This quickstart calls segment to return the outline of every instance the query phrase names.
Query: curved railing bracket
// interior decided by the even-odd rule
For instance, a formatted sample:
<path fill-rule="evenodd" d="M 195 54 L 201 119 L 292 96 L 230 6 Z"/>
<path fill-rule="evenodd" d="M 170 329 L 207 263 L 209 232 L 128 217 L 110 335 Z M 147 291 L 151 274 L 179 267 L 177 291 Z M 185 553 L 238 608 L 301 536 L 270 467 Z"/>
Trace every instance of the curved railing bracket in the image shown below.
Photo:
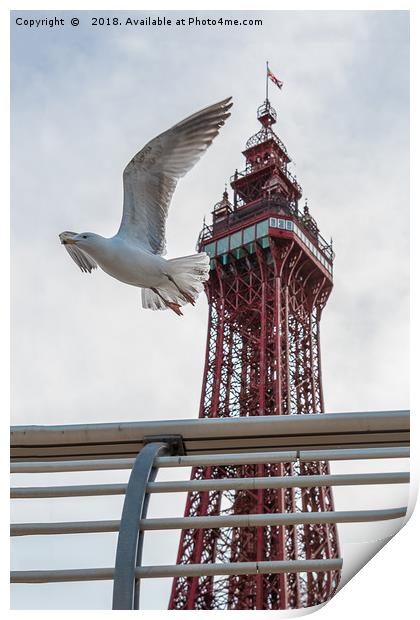
<path fill-rule="evenodd" d="M 182 435 L 176 434 L 171 435 L 145 435 L 144 440 L 144 445 L 151 443 L 165 443 L 168 447 L 168 456 L 184 456 L 186 453 L 183 441 Z"/>
<path fill-rule="evenodd" d="M 161 436 L 144 436 L 144 446 L 137 456 L 128 482 L 121 519 L 117 546 L 114 576 L 113 599 L 113 609 L 124 610 L 139 609 L 140 582 L 136 575 L 136 569 L 141 566 L 141 562 L 144 533 L 140 528 L 140 520 L 146 518 L 149 496 L 147 489 L 148 483 L 153 481 L 156 475 L 157 469 L 154 465 L 156 458 L 163 455 L 175 455 L 180 453 L 185 454 L 181 435 L 163 435 Z"/>

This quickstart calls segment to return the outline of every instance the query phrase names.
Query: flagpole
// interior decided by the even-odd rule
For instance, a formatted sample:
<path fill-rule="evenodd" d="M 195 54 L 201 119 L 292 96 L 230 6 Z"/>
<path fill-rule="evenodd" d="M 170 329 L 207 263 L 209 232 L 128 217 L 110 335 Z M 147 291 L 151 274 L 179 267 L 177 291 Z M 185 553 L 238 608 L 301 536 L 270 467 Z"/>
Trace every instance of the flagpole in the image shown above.
<path fill-rule="evenodd" d="M 268 101 L 268 61 L 266 61 L 266 101 Z"/>

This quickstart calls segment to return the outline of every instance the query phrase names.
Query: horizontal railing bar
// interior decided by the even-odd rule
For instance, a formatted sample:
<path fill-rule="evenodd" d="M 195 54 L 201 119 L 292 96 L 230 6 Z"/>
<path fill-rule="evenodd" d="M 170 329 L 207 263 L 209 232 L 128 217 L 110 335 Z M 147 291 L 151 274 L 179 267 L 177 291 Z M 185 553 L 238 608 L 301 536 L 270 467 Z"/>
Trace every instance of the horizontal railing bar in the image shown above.
<path fill-rule="evenodd" d="M 329 434 L 325 435 L 287 436 L 277 435 L 273 437 L 230 439 L 225 440 L 218 438 L 203 438 L 197 441 L 184 441 L 186 454 L 191 455 L 223 454 L 227 452 L 238 454 L 280 450 L 318 450 L 330 448 L 335 449 L 350 449 L 384 447 L 409 447 L 410 443 L 408 431 L 398 432 L 389 431 L 372 434 L 366 433 L 346 435 Z M 12 449 L 12 462 L 31 462 L 60 461 L 117 458 L 134 458 L 145 444 L 139 442 L 127 444 L 123 443 L 109 444 L 96 444 L 73 448 L 69 446 L 36 447 L 32 448 L 18 447 Z"/>
<path fill-rule="evenodd" d="M 186 456 L 160 457 L 156 460 L 156 464 L 159 468 L 176 467 L 237 465 L 260 464 L 273 463 L 292 462 L 296 461 L 298 457 L 297 451 L 266 451 L 268 452 L 244 453 L 231 453 L 209 454 Z"/>
<path fill-rule="evenodd" d="M 331 444 L 331 448 L 342 447 L 367 447 L 371 445 L 389 445 L 397 447 L 409 441 L 409 411 L 379 411 L 375 412 L 359 412 L 278 416 L 252 416 L 248 417 L 189 420 L 163 420 L 143 422 L 46 426 L 19 426 L 11 428 L 12 460 L 19 461 L 30 458 L 61 460 L 67 456 L 77 459 L 102 458 L 105 454 L 123 457 L 122 451 L 126 451 L 126 456 L 135 456 L 128 451 L 137 453 L 150 435 L 182 435 L 187 454 L 191 449 L 209 453 L 216 450 L 232 451 L 236 450 L 265 449 L 276 450 L 317 449 Z M 349 443 L 362 445 L 344 445 Z"/>
<path fill-rule="evenodd" d="M 140 520 L 140 526 L 144 531 L 174 529 L 195 529 L 229 527 L 254 527 L 274 525 L 291 525 L 306 524 L 366 522 L 393 519 L 405 516 L 406 512 L 406 507 L 392 509 L 356 511 L 306 512 L 293 513 L 271 514 L 228 515 L 208 517 L 162 518 Z"/>
<path fill-rule="evenodd" d="M 146 566 L 136 569 L 136 578 L 153 578 L 221 575 L 264 574 L 308 572 L 320 572 L 342 569 L 342 559 L 315 560 L 273 561 L 227 563 L 213 564 L 205 564 Z M 11 583 L 43 583 L 100 580 L 113 580 L 114 568 L 94 568 L 92 569 L 44 570 L 36 571 L 11 571 Z"/>
<path fill-rule="evenodd" d="M 290 462 L 297 461 L 297 451 L 292 451 L 274 452 L 241 453 L 225 454 L 204 454 L 200 456 L 188 456 L 158 457 L 154 463 L 158 468 L 178 467 L 190 467 L 198 465 L 208 466 L 215 465 L 233 465 Z M 11 463 L 10 473 L 32 473 L 74 471 L 87 471 L 100 470 L 123 469 L 132 468 L 135 459 L 128 459 L 104 459 L 73 461 L 55 461 L 25 462 Z"/>
<path fill-rule="evenodd" d="M 77 485 L 65 486 L 39 487 L 17 487 L 11 488 L 10 495 L 11 499 L 30 499 L 74 497 L 95 496 L 118 495 L 122 495 L 126 493 L 127 483 L 120 483 L 118 484 Z"/>
<path fill-rule="evenodd" d="M 145 531 L 179 529 L 195 529 L 233 527 L 257 527 L 275 525 L 287 525 L 333 523 L 350 523 L 378 521 L 401 518 L 405 516 L 407 507 L 400 507 L 390 509 L 357 511 L 303 512 L 296 513 L 229 515 L 206 517 L 156 518 L 140 520 L 139 528 Z M 69 522 L 51 523 L 23 523 L 11 525 L 11 536 L 64 534 L 114 532 L 119 530 L 120 520 L 108 521 Z"/>
<path fill-rule="evenodd" d="M 211 479 L 207 480 L 171 481 L 149 483 L 147 488 L 150 493 L 185 492 L 192 491 L 229 490 L 292 488 L 307 488 L 321 486 L 340 486 L 409 483 L 409 472 L 391 472 L 389 473 L 357 474 L 323 475 L 293 476 L 278 476 L 247 478 L 234 478 L 218 480 Z"/>
<path fill-rule="evenodd" d="M 343 562 L 341 558 L 336 559 L 319 560 L 270 561 L 250 562 L 243 562 L 219 564 L 200 564 L 165 566 L 150 566 L 142 567 L 135 572 L 142 578 L 169 577 L 219 575 L 258 574 L 269 574 L 289 572 L 305 572 L 318 571 L 341 570 Z"/>
<path fill-rule="evenodd" d="M 114 568 L 91 568 L 87 569 L 72 569 L 48 570 L 10 571 L 10 583 L 51 583 L 66 582 L 112 580 L 114 573 Z"/>
<path fill-rule="evenodd" d="M 409 412 L 405 410 L 393 411 L 332 413 L 321 415 L 316 413 L 300 415 L 278 416 L 251 416 L 246 418 L 236 417 L 214 419 L 210 418 L 194 420 L 189 419 L 128 422 L 41 426 L 17 426 L 11 427 L 12 446 L 62 445 L 118 441 L 131 441 L 135 438 L 142 441 L 145 436 L 160 434 L 179 434 L 188 439 L 206 437 L 211 433 L 214 437 L 239 436 L 254 436 L 264 434 L 271 435 L 276 430 L 286 433 L 339 432 L 347 431 L 377 432 L 383 430 L 409 429 Z"/>
<path fill-rule="evenodd" d="M 134 458 L 111 458 L 108 459 L 74 460 L 62 461 L 43 461 L 15 462 L 10 463 L 10 473 L 45 473 L 83 471 L 112 470 L 127 469 L 131 469 L 135 460 Z"/>
<path fill-rule="evenodd" d="M 351 474 L 327 475 L 290 476 L 241 478 L 177 481 L 153 482 L 147 484 L 147 493 L 163 493 L 218 490 L 230 490 L 290 488 L 307 488 L 321 486 L 338 486 L 361 485 L 394 484 L 409 483 L 409 472 L 389 472 L 385 473 Z M 102 484 L 98 485 L 82 485 L 47 487 L 12 487 L 10 495 L 12 499 L 47 498 L 117 495 L 125 494 L 127 484 Z"/>
<path fill-rule="evenodd" d="M 383 448 L 372 448 L 350 449 L 316 450 L 303 450 L 299 452 L 299 460 L 303 462 L 318 461 L 326 460 L 330 461 L 341 460 L 353 460 L 395 458 L 409 458 L 410 454 L 410 448 L 404 447 L 387 447 Z"/>
<path fill-rule="evenodd" d="M 43 535 L 79 534 L 119 532 L 120 520 L 103 520 L 101 521 L 87 521 L 65 522 L 41 523 L 28 523 L 10 524 L 10 536 Z"/>
<path fill-rule="evenodd" d="M 298 460 L 305 461 L 334 460 L 377 459 L 388 458 L 408 458 L 410 454 L 410 448 L 392 447 L 388 448 L 377 448 L 318 450 L 288 451 L 245 453 L 213 454 L 204 454 L 200 456 L 185 456 L 159 457 L 156 461 L 156 466 L 160 468 L 203 466 L 232 465 L 291 462 Z M 115 458 L 103 459 L 60 461 L 18 462 L 11 464 L 11 473 L 46 473 L 70 471 L 85 471 L 131 469 L 134 463 L 135 458 L 116 459 Z"/>

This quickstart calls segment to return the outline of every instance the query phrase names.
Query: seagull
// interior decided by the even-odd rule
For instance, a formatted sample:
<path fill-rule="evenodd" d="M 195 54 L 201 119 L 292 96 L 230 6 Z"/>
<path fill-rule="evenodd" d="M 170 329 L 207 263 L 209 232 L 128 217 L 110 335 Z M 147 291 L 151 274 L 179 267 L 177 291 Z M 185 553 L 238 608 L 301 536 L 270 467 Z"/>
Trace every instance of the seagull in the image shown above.
<path fill-rule="evenodd" d="M 182 315 L 181 307 L 188 303 L 194 305 L 197 298 L 209 276 L 209 256 L 204 252 L 167 260 L 162 256 L 166 253 L 165 226 L 171 199 L 179 179 L 187 173 L 211 144 L 230 115 L 231 101 L 229 97 L 188 117 L 153 139 L 132 158 L 123 172 L 124 195 L 122 220 L 117 234 L 110 238 L 89 232 L 77 233 L 66 231 L 60 234 L 59 238 L 72 259 L 84 273 L 90 273 L 99 266 L 105 272 L 121 282 L 141 288 L 142 307 L 153 310 L 170 309 L 178 315 Z"/>

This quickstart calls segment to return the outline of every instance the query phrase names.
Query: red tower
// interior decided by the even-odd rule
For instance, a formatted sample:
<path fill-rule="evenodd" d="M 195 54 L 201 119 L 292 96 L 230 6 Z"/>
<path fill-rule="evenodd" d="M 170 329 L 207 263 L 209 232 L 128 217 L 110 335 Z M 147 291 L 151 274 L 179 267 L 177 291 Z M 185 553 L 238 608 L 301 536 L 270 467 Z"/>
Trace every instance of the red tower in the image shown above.
<path fill-rule="evenodd" d="M 247 141 L 245 152 L 246 166 L 244 171 L 235 173 L 231 180 L 234 196 L 232 205 L 226 192 L 214 209 L 212 227 L 204 226 L 198 246 L 211 257 L 210 277 L 206 285 L 209 307 L 208 338 L 200 410 L 202 418 L 320 413 L 324 410 L 321 378 L 319 325 L 321 314 L 332 288 L 333 249 L 321 236 L 306 204 L 302 213 L 297 205 L 302 196 L 301 187 L 288 170 L 290 159 L 285 146 L 272 129 L 277 114 L 267 99 L 257 112 L 262 128 Z M 174 579 L 169 609 L 235 609 L 253 610 L 309 607 L 325 601 L 332 596 L 339 582 L 339 571 L 218 577 L 184 577 Z M 181 534 L 177 563 L 192 563 L 337 558 L 339 554 L 337 532 L 334 524 L 187 530 Z M 330 487 L 306 489 L 297 488 L 223 492 L 219 491 L 189 493 L 184 516 L 334 510 Z M 330 466 L 325 462 L 236 466 L 194 467 L 192 479 L 328 474 Z"/>

